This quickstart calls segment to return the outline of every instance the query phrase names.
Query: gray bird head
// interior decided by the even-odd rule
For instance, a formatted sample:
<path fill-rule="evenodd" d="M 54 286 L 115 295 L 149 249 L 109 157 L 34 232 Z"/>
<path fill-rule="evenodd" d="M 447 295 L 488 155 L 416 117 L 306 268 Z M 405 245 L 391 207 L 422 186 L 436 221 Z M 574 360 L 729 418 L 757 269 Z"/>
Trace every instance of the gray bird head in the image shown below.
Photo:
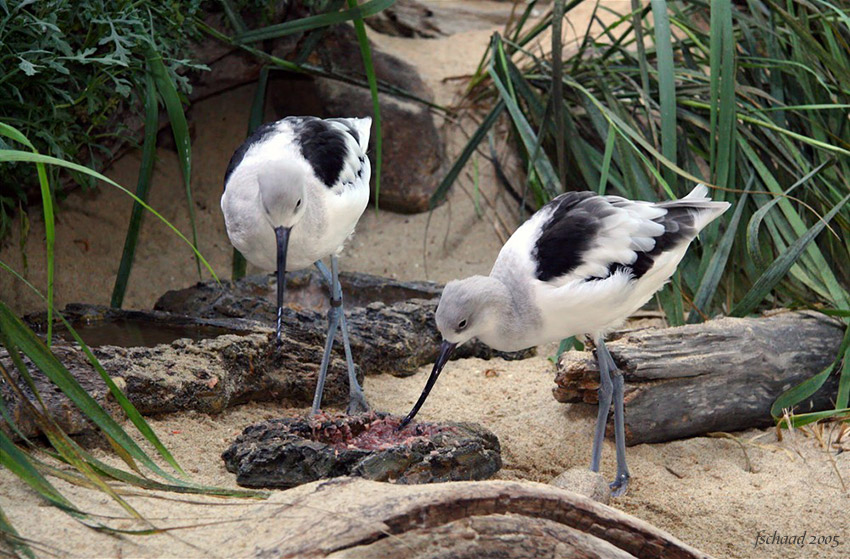
<path fill-rule="evenodd" d="M 480 337 L 498 327 L 498 313 L 505 300 L 504 287 L 499 281 L 487 276 L 473 276 L 468 278 L 449 282 L 444 289 L 436 313 L 437 326 L 446 341 L 459 345 L 475 337 Z"/>
<path fill-rule="evenodd" d="M 306 204 L 305 193 L 306 173 L 296 161 L 282 159 L 271 161 L 264 165 L 258 173 L 259 196 L 266 216 L 273 228 L 281 227 L 291 228 L 302 218 Z"/>
<path fill-rule="evenodd" d="M 504 319 L 510 303 L 510 297 L 504 284 L 494 278 L 483 276 L 473 276 L 465 279 L 449 282 L 444 289 L 436 313 L 436 323 L 443 337 L 439 353 L 431 373 L 419 398 L 412 409 L 399 425 L 401 429 L 414 418 L 426 400 L 448 360 L 456 347 L 474 337 L 481 337 L 494 332 L 498 329 L 500 318 Z"/>

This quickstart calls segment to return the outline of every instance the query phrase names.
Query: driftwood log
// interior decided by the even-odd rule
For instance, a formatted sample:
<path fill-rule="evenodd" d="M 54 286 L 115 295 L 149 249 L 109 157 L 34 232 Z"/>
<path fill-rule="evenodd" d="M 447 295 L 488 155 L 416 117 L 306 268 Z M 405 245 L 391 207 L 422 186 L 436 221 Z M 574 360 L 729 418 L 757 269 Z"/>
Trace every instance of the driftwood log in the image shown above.
<path fill-rule="evenodd" d="M 814 312 L 783 312 L 769 316 L 756 318 L 726 318 L 675 328 L 637 331 L 606 344 L 618 366 L 625 374 L 625 424 L 627 444 L 660 442 L 718 431 L 732 431 L 772 424 L 770 406 L 782 392 L 821 371 L 834 360 L 843 336 L 843 323 Z M 599 382 L 596 362 L 591 353 L 568 352 L 559 361 L 554 394 L 557 401 L 597 403 Z M 810 411 L 832 407 L 836 384 L 834 377 L 812 398 L 800 406 L 798 411 Z"/>
<path fill-rule="evenodd" d="M 543 484 L 500 481 L 476 482 L 458 482 L 413 486 L 396 485 L 339 477 L 333 481 L 315 482 L 277 495 L 256 510 L 265 521 L 252 524 L 249 540 L 244 541 L 245 555 L 260 558 L 311 558 L 358 559 L 391 557 L 395 559 L 469 559 L 482 557 L 521 558 L 556 557 L 614 559 L 704 559 L 708 556 L 643 521 L 579 495 Z"/>

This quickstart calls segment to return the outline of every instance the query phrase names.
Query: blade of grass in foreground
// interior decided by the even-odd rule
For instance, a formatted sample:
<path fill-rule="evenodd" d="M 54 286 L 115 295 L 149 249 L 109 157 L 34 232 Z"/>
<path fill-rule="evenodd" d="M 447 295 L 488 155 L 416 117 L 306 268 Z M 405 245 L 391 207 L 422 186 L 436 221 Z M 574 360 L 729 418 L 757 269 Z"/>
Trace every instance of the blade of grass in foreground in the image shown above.
<path fill-rule="evenodd" d="M 137 461 L 152 471 L 167 479 L 175 479 L 157 465 L 77 381 L 48 348 L 41 341 L 4 303 L 0 302 L 0 327 L 4 337 L 23 351 L 36 367 L 54 384 L 101 430 L 119 444 Z"/>
<path fill-rule="evenodd" d="M 144 488 L 174 492 L 229 497 L 265 498 L 269 495 L 263 491 L 249 490 L 237 490 L 200 485 L 164 475 L 166 479 L 171 480 L 175 483 L 163 483 L 129 473 L 104 463 L 80 448 L 80 454 L 93 469 L 116 480 Z M 154 446 L 162 457 L 180 473 L 184 475 L 183 471 L 135 407 L 117 386 L 79 335 L 60 311 L 54 311 L 81 348 L 92 365 L 104 381 L 113 396 L 128 418 L 146 440 Z M 24 284 L 44 301 L 44 296 L 35 287 L 0 260 L 0 267 L 10 273 Z M 14 430 L 14 423 L 0 400 L 0 411 Z M 62 456 L 50 453 L 55 459 L 62 460 Z M 27 438 L 20 433 L 23 440 Z M 125 451 L 124 455 L 131 456 Z M 118 446 L 114 443 L 113 448 Z"/>
<path fill-rule="evenodd" d="M 373 118 L 375 145 L 375 210 L 377 211 L 379 207 L 380 184 L 382 165 L 382 141 L 381 124 L 380 103 L 377 85 L 377 80 L 372 60 L 371 50 L 363 19 L 366 15 L 362 13 L 354 17 L 354 25 L 357 36 L 365 71 L 371 94 L 373 109 Z M 357 0 L 348 0 L 351 11 L 357 9 Z M 363 5 L 360 9 L 364 10 L 368 4 L 375 4 L 377 0 Z M 396 0 L 392 0 L 388 5 L 381 8 L 389 7 Z"/>
<path fill-rule="evenodd" d="M 166 109 L 175 141 L 186 193 L 192 234 L 192 246 L 197 250 L 197 232 L 194 205 L 191 189 L 191 145 L 188 125 L 181 101 L 175 85 L 169 75 L 160 55 L 150 47 L 147 56 L 148 70 L 152 76 Z M 201 278 L 201 264 L 196 255 L 196 265 L 199 278 Z"/>
<path fill-rule="evenodd" d="M 269 74 L 269 67 L 264 65 L 260 72 L 250 112 L 249 118 L 247 135 L 250 136 L 262 123 L 264 119 L 265 105 Z M 245 257 L 235 248 L 233 250 L 232 273 L 232 280 L 238 280 L 245 276 L 247 264 Z"/>
<path fill-rule="evenodd" d="M 0 163 L 7 161 L 11 162 L 15 161 L 38 162 L 59 166 L 88 175 L 104 182 L 118 189 L 140 204 L 148 211 L 154 215 L 168 227 L 193 250 L 194 254 L 205 266 L 215 281 L 220 281 L 210 265 L 193 244 L 172 224 L 158 212 L 127 189 L 104 175 L 84 166 L 50 156 L 17 150 L 0 150 Z"/>
<path fill-rule="evenodd" d="M 100 375 L 110 392 L 125 414 L 141 434 L 175 470 L 181 474 L 186 474 L 173 457 L 135 407 L 118 387 L 76 331 L 60 312 L 55 312 L 65 327 L 72 335 L 96 371 Z M 12 275 L 27 286 L 39 297 L 44 299 L 43 295 L 29 282 L 5 263 L 0 260 L 0 267 Z M 125 451 L 127 457 L 132 458 L 132 454 Z M 116 448 L 120 446 L 116 443 L 112 445 Z M 75 384 L 76 379 L 72 379 Z M 114 443 L 114 439 L 109 440 Z"/>
<path fill-rule="evenodd" d="M 44 162 L 36 162 L 37 173 L 42 201 L 45 224 L 45 235 L 47 267 L 47 298 L 48 302 L 47 315 L 47 344 L 52 345 L 52 334 L 55 260 L 54 256 L 55 234 L 55 222 L 52 195 Z M 0 122 L 0 133 L 28 147 L 33 153 L 38 154 L 37 150 L 25 135 L 10 125 Z"/>
<path fill-rule="evenodd" d="M 8 469 L 31 487 L 42 497 L 53 505 L 68 512 L 79 513 L 78 509 L 69 501 L 45 478 L 35 469 L 25 455 L 8 437 L 4 431 L 0 430 L 0 464 Z"/>
<path fill-rule="evenodd" d="M 145 113 L 145 134 L 143 144 L 141 160 L 136 190 L 136 195 L 139 199 L 147 201 L 150 188 L 153 168 L 156 152 L 156 140 L 158 128 L 159 111 L 154 82 L 149 71 L 146 75 Z M 126 236 L 122 255 L 111 298 L 111 306 L 115 308 L 122 308 L 127 285 L 134 260 L 144 209 L 140 204 L 134 202 Z"/>
<path fill-rule="evenodd" d="M 36 557 L 33 551 L 25 540 L 19 534 L 11 524 L 8 518 L 2 508 L 0 508 L 0 542 L 5 542 L 8 547 L 12 549 L 16 556 L 31 559 L 35 559 Z"/>

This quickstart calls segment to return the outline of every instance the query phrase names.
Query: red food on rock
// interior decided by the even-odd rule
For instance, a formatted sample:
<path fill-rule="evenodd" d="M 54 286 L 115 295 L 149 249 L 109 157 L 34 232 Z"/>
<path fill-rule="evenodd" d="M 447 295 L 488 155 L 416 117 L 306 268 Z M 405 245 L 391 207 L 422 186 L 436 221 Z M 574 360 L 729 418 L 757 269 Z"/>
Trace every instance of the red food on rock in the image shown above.
<path fill-rule="evenodd" d="M 430 439 L 441 433 L 454 432 L 453 427 L 427 423 L 417 423 L 408 425 L 403 429 L 398 429 L 402 418 L 372 413 L 353 416 L 331 416 L 323 412 L 311 418 L 313 439 L 338 449 L 355 449 L 372 451 L 383 450 L 398 446 L 409 446 L 421 441 Z"/>

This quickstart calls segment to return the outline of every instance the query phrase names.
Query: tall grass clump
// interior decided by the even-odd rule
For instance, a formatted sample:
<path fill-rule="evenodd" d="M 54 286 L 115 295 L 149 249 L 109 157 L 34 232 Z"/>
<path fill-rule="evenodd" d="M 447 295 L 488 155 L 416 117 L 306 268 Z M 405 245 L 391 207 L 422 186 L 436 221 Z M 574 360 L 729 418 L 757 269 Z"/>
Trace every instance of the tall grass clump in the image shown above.
<path fill-rule="evenodd" d="M 837 4 L 824 0 L 797 3 L 768 0 L 696 2 L 632 1 L 630 11 L 618 11 L 625 3 L 596 2 L 590 28 L 576 30 L 580 41 L 562 46 L 558 14 L 565 13 L 564 28 L 579 0 L 557 0 L 539 20 L 530 17 L 539 2 L 531 1 L 502 34 L 495 34 L 468 89 L 464 103 L 487 114 L 435 195 L 434 204 L 443 197 L 469 157 L 502 115 L 506 115 L 527 173 L 522 191 L 513 194 L 535 209 L 564 190 L 588 190 L 646 200 L 682 197 L 699 181 L 709 184 L 714 198 L 731 202 L 734 208 L 702 233 L 702 242 L 691 248 L 670 284 L 658 296 L 670 325 L 703 320 L 720 313 L 740 317 L 768 307 L 813 307 L 847 319 L 850 302 L 850 204 L 850 15 Z M 848 357 L 846 342 L 832 367 L 803 388 L 777 401 L 773 415 L 812 394 Z M 850 358 L 845 361 L 836 408 L 846 408 L 850 381 Z M 551 32 L 551 46 L 540 38 Z"/>

